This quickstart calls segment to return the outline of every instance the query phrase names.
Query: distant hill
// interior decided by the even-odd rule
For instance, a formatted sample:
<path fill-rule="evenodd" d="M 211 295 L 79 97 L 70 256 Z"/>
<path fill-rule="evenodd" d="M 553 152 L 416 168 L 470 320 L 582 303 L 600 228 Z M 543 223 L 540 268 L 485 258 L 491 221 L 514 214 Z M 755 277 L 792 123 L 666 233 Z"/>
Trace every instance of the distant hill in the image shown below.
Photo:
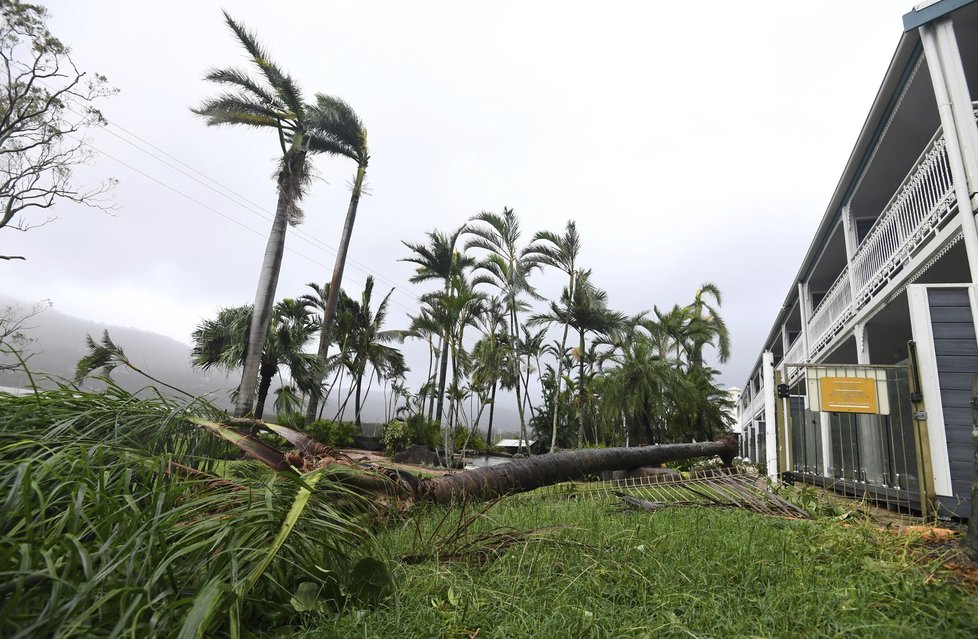
<path fill-rule="evenodd" d="M 107 329 L 113 340 L 135 364 L 157 378 L 195 395 L 210 395 L 218 405 L 228 405 L 227 391 L 238 383 L 219 370 L 201 371 L 190 365 L 190 346 L 161 335 L 132 328 L 106 324 L 69 316 L 52 309 L 47 309 L 29 321 L 25 334 L 31 341 L 24 346 L 25 355 L 29 356 L 28 367 L 34 375 L 70 379 L 74 377 L 76 363 L 88 352 L 85 340 L 87 334 L 98 340 Z M 127 390 L 136 391 L 150 383 L 145 378 L 128 370 L 118 369 L 112 373 L 113 379 Z M 0 371 L 0 385 L 18 387 L 29 383 L 23 370 Z M 29 309 L 30 303 L 0 297 L 0 309 L 15 305 Z M 50 386 L 52 382 L 42 380 L 42 385 Z"/>
<path fill-rule="evenodd" d="M 133 328 L 101 323 L 70 316 L 50 308 L 31 319 L 25 332 L 30 339 L 24 350 L 29 355 L 28 366 L 43 388 L 55 384 L 49 378 L 73 379 L 77 362 L 88 352 L 85 340 L 87 334 L 98 340 L 107 329 L 114 343 L 120 347 L 135 365 L 161 380 L 196 396 L 207 395 L 216 405 L 230 408 L 229 393 L 238 384 L 240 373 L 228 375 L 217 369 L 203 371 L 190 366 L 190 346 L 162 335 Z M 515 408 L 509 405 L 514 398 L 500 392 L 494 427 L 495 434 L 519 432 Z M 364 422 L 382 422 L 385 417 L 384 398 L 375 385 L 365 402 L 362 416 Z M 152 382 L 126 369 L 115 369 L 111 377 L 125 389 L 135 393 Z M 22 370 L 0 370 L 0 386 L 21 387 L 28 385 L 27 377 Z M 30 308 L 32 303 L 0 296 L 0 311 L 11 305 Z M 338 412 L 335 403 L 331 400 L 323 412 L 324 417 L 332 418 Z M 344 417 L 352 420 L 353 405 L 351 400 Z M 271 414 L 274 397 L 270 394 L 266 416 Z M 8 364 L 13 360 L 0 354 L 0 364 Z M 341 388 L 344 396 L 348 388 L 346 380 Z M 87 382 L 89 387 L 98 388 L 98 382 Z M 483 416 L 482 429 L 485 429 L 487 414 Z M 272 393 L 278 386 L 273 383 Z"/>

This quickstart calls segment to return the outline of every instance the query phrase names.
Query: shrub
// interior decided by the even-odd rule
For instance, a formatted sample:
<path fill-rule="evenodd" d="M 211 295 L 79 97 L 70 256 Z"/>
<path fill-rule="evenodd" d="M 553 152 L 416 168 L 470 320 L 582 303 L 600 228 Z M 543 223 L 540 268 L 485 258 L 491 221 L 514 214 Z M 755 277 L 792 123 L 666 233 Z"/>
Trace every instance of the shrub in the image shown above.
<path fill-rule="evenodd" d="M 351 446 L 354 442 L 354 438 L 359 432 L 357 427 L 354 423 L 340 422 L 334 422 L 330 420 L 317 420 L 304 429 L 307 434 L 313 438 L 329 446 L 338 447 Z"/>
<path fill-rule="evenodd" d="M 301 430 L 304 428 L 305 420 L 304 415 L 300 412 L 292 412 L 294 413 L 280 414 L 276 416 L 275 423 L 296 430 Z"/>
<path fill-rule="evenodd" d="M 397 420 L 393 420 L 386 425 L 383 433 L 380 439 L 385 448 L 385 452 L 392 455 L 407 449 L 412 444 L 413 438 L 412 430 L 410 425 L 403 421 Z"/>
<path fill-rule="evenodd" d="M 438 447 L 441 443 L 441 430 L 438 422 L 425 419 L 423 414 L 417 413 L 408 418 L 406 422 L 410 429 L 412 441 L 413 443 L 426 446 L 432 448 Z"/>
<path fill-rule="evenodd" d="M 467 449 L 483 452 L 487 451 L 489 447 L 484 438 L 478 432 L 474 433 L 469 438 L 467 429 L 460 428 L 455 431 L 453 442 L 454 447 L 457 451 L 466 445 L 466 438 L 468 437 Z"/>

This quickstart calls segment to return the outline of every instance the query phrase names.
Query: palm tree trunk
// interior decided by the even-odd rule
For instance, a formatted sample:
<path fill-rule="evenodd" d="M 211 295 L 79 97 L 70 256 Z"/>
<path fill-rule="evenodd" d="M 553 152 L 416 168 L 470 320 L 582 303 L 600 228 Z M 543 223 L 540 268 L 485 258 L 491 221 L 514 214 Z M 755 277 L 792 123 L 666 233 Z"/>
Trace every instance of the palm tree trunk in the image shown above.
<path fill-rule="evenodd" d="M 579 422 L 579 437 L 586 442 L 586 436 L 584 420 L 584 416 L 585 364 L 584 360 L 585 354 L 585 334 L 583 330 L 579 330 L 579 382 L 578 386 Z"/>
<path fill-rule="evenodd" d="M 527 441 L 526 434 L 525 415 L 521 395 L 522 376 L 520 372 L 521 361 L 519 355 L 517 347 L 518 334 L 518 320 L 516 311 L 515 298 L 511 302 L 511 339 L 514 340 L 512 349 L 513 359 L 516 364 L 517 368 L 516 372 L 517 376 L 515 387 L 519 418 L 520 422 L 520 442 L 517 448 L 517 453 L 521 450 Z M 530 454 L 529 448 L 527 445 L 527 454 Z"/>
<path fill-rule="evenodd" d="M 358 373 L 356 382 L 355 411 L 355 425 L 359 428 L 361 425 L 361 392 L 363 372 L 362 371 Z"/>
<path fill-rule="evenodd" d="M 490 447 L 493 445 L 492 438 L 492 431 L 497 384 L 497 380 L 494 379 L 491 394 L 490 412 L 489 413 L 487 436 L 487 443 Z"/>
<path fill-rule="evenodd" d="M 345 220 L 340 243 L 337 253 L 330 285 L 330 289 L 325 309 L 318 353 L 318 356 L 324 367 L 326 364 L 329 345 L 331 341 L 336 308 L 341 285 L 348 251 L 355 221 L 367 164 L 360 164 L 357 171 Z M 308 424 L 315 419 L 318 398 L 312 396 L 304 419 Z M 319 376 L 318 385 L 322 384 L 322 376 Z"/>
<path fill-rule="evenodd" d="M 443 416 L 444 402 L 444 398 L 447 380 L 449 347 L 449 340 L 446 336 L 442 341 L 442 347 L 439 375 L 439 384 L 437 392 L 437 406 L 435 416 L 435 420 L 440 423 Z"/>
<path fill-rule="evenodd" d="M 261 420 L 263 415 L 264 406 L 271 383 L 277 370 L 276 366 L 271 368 L 262 367 L 260 370 L 260 382 L 257 391 L 257 401 L 254 413 L 256 419 Z"/>
<path fill-rule="evenodd" d="M 234 410 L 235 417 L 244 417 L 251 414 L 255 401 L 262 351 L 263 351 L 284 253 L 289 211 L 292 205 L 288 191 L 280 186 L 275 216 L 269 233 L 255 297 L 249 332 L 248 345 Z M 300 172 L 305 162 L 305 154 L 295 159 Z M 279 175 L 279 182 L 288 177 L 284 173 L 288 170 L 289 162 L 286 157 L 286 166 Z"/>
<path fill-rule="evenodd" d="M 489 499 L 502 495 L 532 490 L 540 487 L 610 470 L 623 470 L 695 457 L 719 455 L 728 463 L 737 453 L 736 439 L 730 438 L 724 441 L 625 448 L 590 449 L 559 452 L 477 469 L 422 481 L 417 490 L 419 499 L 447 505 L 462 500 Z"/>
<path fill-rule="evenodd" d="M 429 353 L 429 362 L 427 380 L 427 385 L 422 387 L 429 390 L 422 390 L 421 408 L 421 412 L 424 413 L 425 407 L 425 403 L 429 404 L 428 413 L 428 421 L 432 420 L 434 405 L 434 399 L 432 391 L 434 382 L 434 369 L 435 351 L 433 342 L 430 333 L 428 337 Z"/>
<path fill-rule="evenodd" d="M 562 382 L 563 363 L 570 323 L 570 304 L 574 298 L 574 291 L 576 280 L 575 276 L 576 270 L 572 269 L 570 276 L 567 314 L 565 319 L 561 344 L 561 350 L 558 356 L 558 364 L 556 380 L 556 390 L 554 395 L 553 408 L 553 415 L 551 445 L 549 452 L 553 453 L 556 447 L 559 406 L 559 400 Z"/>

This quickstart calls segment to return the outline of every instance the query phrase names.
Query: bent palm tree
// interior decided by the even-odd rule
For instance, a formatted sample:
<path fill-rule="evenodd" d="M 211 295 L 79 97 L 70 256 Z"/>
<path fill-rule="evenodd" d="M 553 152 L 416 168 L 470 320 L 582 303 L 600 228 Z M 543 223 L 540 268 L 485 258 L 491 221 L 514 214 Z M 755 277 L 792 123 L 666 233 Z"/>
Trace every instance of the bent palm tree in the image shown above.
<path fill-rule="evenodd" d="M 265 336 L 274 301 L 285 245 L 287 227 L 301 222 L 303 214 L 299 204 L 310 179 L 307 157 L 310 153 L 337 153 L 337 144 L 328 133 L 315 130 L 319 122 L 311 123 L 298 86 L 292 78 L 273 63 L 255 36 L 224 12 L 226 22 L 260 74 L 257 80 L 248 73 L 234 68 L 210 70 L 204 78 L 225 87 L 227 91 L 205 101 L 191 111 L 207 119 L 208 126 L 241 125 L 271 129 L 276 132 L 281 153 L 277 178 L 278 200 L 262 263 L 255 299 L 243 369 L 234 412 L 238 417 L 251 413 L 255 399 L 261 355 L 265 342 Z"/>
<path fill-rule="evenodd" d="M 348 104 L 336 97 L 317 94 L 316 104 L 308 107 L 310 121 L 320 135 L 310 141 L 310 149 L 350 158 L 357 162 L 357 169 L 332 275 L 328 298 L 325 306 L 318 352 L 318 356 L 325 366 L 343 274 L 369 159 L 366 130 L 358 116 Z M 305 416 L 307 424 L 315 420 L 318 403 L 317 395 L 312 395 Z M 317 383 L 323 383 L 321 377 Z"/>
<path fill-rule="evenodd" d="M 690 369 L 703 368 L 703 348 L 707 343 L 716 347 L 719 363 L 726 363 L 730 356 L 730 339 L 728 330 L 717 309 L 722 305 L 721 292 L 717 286 L 710 282 L 705 282 L 696 292 L 693 303 L 689 306 L 694 319 L 700 325 L 697 334 L 693 335 L 690 353 Z M 707 295 L 712 296 L 716 303 L 716 309 L 704 300 Z"/>

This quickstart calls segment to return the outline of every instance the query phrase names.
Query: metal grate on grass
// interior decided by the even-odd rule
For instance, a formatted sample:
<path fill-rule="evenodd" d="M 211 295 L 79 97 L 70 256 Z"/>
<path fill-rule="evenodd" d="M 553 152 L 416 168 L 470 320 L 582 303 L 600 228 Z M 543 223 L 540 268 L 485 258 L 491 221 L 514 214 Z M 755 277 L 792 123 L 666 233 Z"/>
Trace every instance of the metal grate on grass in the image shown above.
<path fill-rule="evenodd" d="M 520 499 L 618 499 L 632 507 L 653 512 L 668 507 L 715 507 L 743 509 L 766 515 L 794 518 L 811 519 L 812 515 L 774 493 L 764 478 L 732 469 L 721 474 L 710 471 L 681 478 L 661 477 L 641 477 L 595 482 L 568 482 L 545 487 L 513 497 Z"/>

